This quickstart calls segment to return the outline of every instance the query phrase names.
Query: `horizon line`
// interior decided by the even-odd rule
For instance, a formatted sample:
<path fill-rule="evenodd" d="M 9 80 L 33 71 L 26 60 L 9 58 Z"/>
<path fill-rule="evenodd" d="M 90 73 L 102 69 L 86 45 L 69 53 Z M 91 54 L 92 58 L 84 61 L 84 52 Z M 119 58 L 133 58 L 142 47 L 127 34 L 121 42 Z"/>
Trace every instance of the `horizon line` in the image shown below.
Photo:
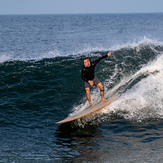
<path fill-rule="evenodd" d="M 23 13 L 13 14 L 0 14 L 0 16 L 5 15 L 3 16 L 16 15 L 14 16 L 19 15 L 20 17 L 20 15 L 24 16 L 22 15 L 88 15 L 103 14 L 163 14 L 163 12 L 129 12 L 131 13 L 127 12 L 125 13 L 121 12 L 123 13 L 25 13 L 21 14 Z"/>

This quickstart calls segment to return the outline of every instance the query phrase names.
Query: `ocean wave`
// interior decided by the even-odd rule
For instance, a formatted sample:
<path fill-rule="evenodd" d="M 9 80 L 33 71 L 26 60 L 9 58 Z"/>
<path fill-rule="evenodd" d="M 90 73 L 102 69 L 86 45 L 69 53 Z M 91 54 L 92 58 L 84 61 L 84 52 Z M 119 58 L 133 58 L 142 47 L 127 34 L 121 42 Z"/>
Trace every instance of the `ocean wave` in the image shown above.
<path fill-rule="evenodd" d="M 25 92 L 31 91 L 28 96 L 33 96 L 33 89 L 37 87 L 38 98 L 43 89 L 45 93 L 43 97 L 47 96 L 47 90 L 49 89 L 51 93 L 48 98 L 54 99 L 53 95 L 57 97 L 54 105 L 62 103 L 61 101 L 69 101 L 67 105 L 71 108 L 69 116 L 81 111 L 90 106 L 86 98 L 84 89 L 80 78 L 82 65 L 84 56 L 91 56 L 93 60 L 101 56 L 106 55 L 108 51 L 113 51 L 111 57 L 101 61 L 96 69 L 96 74 L 104 84 L 105 88 L 105 96 L 109 97 L 118 92 L 121 92 L 121 97 L 109 106 L 96 113 L 77 121 L 77 124 L 82 126 L 88 123 L 96 124 L 108 121 L 117 116 L 130 121 L 143 121 L 149 118 L 153 119 L 162 118 L 163 110 L 162 112 L 163 104 L 162 99 L 163 83 L 162 79 L 163 73 L 162 74 L 163 46 L 158 42 L 144 38 L 144 39 L 136 43 L 115 46 L 109 49 L 88 48 L 78 52 L 74 52 L 73 55 L 62 55 L 57 51 L 40 55 L 39 57 L 25 58 L 15 58 L 11 59 L 11 55 L 7 55 L 3 54 L 1 57 L 1 62 L 5 64 L 0 64 L 2 68 L 1 76 L 2 75 L 4 87 L 0 87 L 5 96 L 7 90 L 10 89 L 17 92 L 20 88 L 24 91 L 24 86 L 27 86 Z M 93 88 L 91 94 L 93 105 L 101 101 L 99 89 Z"/>

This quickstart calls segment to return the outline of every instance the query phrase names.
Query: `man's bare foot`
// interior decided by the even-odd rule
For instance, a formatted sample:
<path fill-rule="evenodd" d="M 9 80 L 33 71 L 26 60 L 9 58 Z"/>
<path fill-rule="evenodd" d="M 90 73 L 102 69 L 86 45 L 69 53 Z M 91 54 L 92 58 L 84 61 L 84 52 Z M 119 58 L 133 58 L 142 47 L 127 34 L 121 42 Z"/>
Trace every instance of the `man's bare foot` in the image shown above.
<path fill-rule="evenodd" d="M 109 100 L 107 99 L 102 99 L 102 102 L 107 102 Z"/>
<path fill-rule="evenodd" d="M 90 109 L 94 108 L 93 107 L 93 105 L 90 105 Z"/>

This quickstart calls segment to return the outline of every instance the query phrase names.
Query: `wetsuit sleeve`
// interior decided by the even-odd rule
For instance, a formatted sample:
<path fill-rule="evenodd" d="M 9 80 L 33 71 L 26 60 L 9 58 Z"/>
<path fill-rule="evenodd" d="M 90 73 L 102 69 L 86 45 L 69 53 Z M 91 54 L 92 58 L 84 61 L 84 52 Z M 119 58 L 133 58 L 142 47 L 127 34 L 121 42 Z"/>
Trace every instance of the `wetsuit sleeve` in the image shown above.
<path fill-rule="evenodd" d="M 81 75 L 82 80 L 86 81 L 87 83 L 88 81 L 89 80 L 85 78 L 86 74 L 85 76 L 85 72 L 83 68 L 82 70 Z"/>
<path fill-rule="evenodd" d="M 95 65 L 103 59 L 108 57 L 108 55 L 104 55 L 106 56 L 103 56 L 96 60 L 91 63 Z"/>

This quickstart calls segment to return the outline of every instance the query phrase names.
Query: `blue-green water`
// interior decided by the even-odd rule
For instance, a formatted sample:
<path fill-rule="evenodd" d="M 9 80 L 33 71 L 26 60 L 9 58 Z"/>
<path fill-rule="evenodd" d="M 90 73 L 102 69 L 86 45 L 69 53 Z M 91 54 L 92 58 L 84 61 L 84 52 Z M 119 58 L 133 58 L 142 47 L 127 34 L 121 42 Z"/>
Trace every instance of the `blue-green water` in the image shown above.
<path fill-rule="evenodd" d="M 103 162 L 161 162 L 163 157 L 163 94 L 163 67 L 162 63 L 163 57 L 163 14 L 97 14 L 92 15 L 30 15 L 0 16 L 0 162 Z M 96 76 L 101 80 L 105 87 L 105 97 L 108 97 L 118 92 L 122 92 L 121 97 L 109 106 L 95 113 L 70 123 L 56 125 L 55 123 L 88 107 L 89 105 L 86 98 L 83 82 L 81 78 L 81 70 L 83 66 L 83 59 L 88 56 L 94 60 L 101 56 L 105 55 L 112 50 L 112 56 L 103 60 L 96 66 Z M 91 92 L 91 96 L 93 104 L 100 102 L 100 91 L 96 88 L 92 88 Z"/>

